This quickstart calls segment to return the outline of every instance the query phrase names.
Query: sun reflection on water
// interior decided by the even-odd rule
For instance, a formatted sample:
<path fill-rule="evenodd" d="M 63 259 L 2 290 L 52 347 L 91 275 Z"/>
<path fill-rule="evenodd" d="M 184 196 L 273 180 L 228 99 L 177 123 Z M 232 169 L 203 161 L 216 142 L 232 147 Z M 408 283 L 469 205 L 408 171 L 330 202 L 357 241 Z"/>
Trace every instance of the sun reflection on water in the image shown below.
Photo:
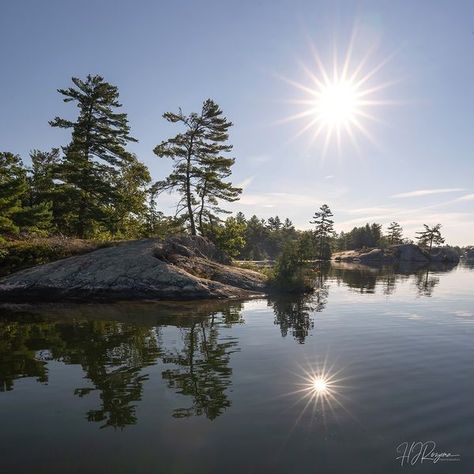
<path fill-rule="evenodd" d="M 296 375 L 301 380 L 296 384 L 298 388 L 289 394 L 296 398 L 295 404 L 303 404 L 295 423 L 298 424 L 303 417 L 310 417 L 312 422 L 315 417 L 325 420 L 328 410 L 333 413 L 337 407 L 341 408 L 346 411 L 341 401 L 344 386 L 342 385 L 343 379 L 341 375 L 341 370 L 334 370 L 334 367 L 327 367 L 326 362 L 322 367 L 306 369 L 301 367 Z"/>
<path fill-rule="evenodd" d="M 322 378 L 316 378 L 310 382 L 312 382 L 312 387 L 315 392 L 321 394 L 326 393 L 328 389 L 328 384 L 326 380 Z"/>

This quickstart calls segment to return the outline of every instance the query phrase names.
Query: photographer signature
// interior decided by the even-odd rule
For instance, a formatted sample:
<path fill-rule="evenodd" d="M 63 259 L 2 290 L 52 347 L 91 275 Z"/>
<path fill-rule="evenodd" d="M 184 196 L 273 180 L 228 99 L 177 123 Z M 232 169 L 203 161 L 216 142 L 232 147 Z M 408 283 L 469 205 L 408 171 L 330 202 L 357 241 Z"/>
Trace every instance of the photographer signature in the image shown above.
<path fill-rule="evenodd" d="M 439 462 L 445 462 L 449 461 L 453 462 L 460 461 L 460 454 L 454 454 L 450 452 L 439 452 L 435 451 L 436 447 L 436 443 L 433 441 L 417 441 L 415 442 L 403 442 L 397 446 L 396 450 L 399 455 L 395 459 L 400 461 L 401 466 L 427 463 L 431 462 L 431 463 L 435 464 Z"/>

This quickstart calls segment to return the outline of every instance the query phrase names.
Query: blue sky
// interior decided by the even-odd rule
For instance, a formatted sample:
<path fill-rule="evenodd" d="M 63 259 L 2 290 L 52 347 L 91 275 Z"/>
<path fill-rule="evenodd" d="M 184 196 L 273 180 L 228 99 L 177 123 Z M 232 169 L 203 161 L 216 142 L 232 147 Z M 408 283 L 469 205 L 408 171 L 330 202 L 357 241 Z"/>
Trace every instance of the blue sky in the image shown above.
<path fill-rule="evenodd" d="M 27 161 L 28 151 L 67 144 L 68 134 L 48 126 L 48 121 L 56 115 L 74 117 L 75 108 L 62 102 L 55 89 L 69 85 L 70 77 L 100 74 L 119 87 L 124 111 L 128 113 L 133 134 L 140 141 L 130 148 L 149 166 L 155 179 L 165 176 L 170 167 L 151 153 L 155 145 L 176 131 L 161 118 L 162 113 L 182 107 L 185 112 L 198 110 L 204 98 L 214 98 L 234 124 L 231 135 L 236 163 L 232 180 L 244 186 L 243 199 L 230 207 L 250 215 L 290 217 L 299 228 L 306 228 L 315 209 L 325 202 L 333 209 L 337 230 L 346 230 L 371 220 L 385 224 L 395 219 L 401 223 L 409 237 L 424 224 L 442 223 L 447 240 L 454 244 L 474 244 L 474 138 L 472 116 L 474 109 L 474 3 L 469 1 L 376 1 L 372 2 L 304 1 L 94 1 L 27 1 L 3 2 L 0 18 L 0 50 L 3 66 L 0 78 L 0 148 L 20 154 Z M 333 139 L 324 153 L 324 133 L 312 142 L 313 128 L 297 137 L 310 118 L 285 122 L 286 118 L 305 110 L 303 106 L 291 102 L 307 98 L 307 94 L 283 78 L 314 88 L 303 66 L 317 76 L 321 74 L 311 49 L 316 49 L 326 69 L 332 67 L 333 51 L 342 62 L 354 31 L 354 52 L 348 70 L 354 70 L 366 54 L 370 53 L 362 69 L 368 72 L 383 63 L 363 87 L 378 88 L 369 97 L 387 104 L 369 108 L 378 121 L 360 120 L 372 140 L 354 128 L 358 147 L 343 133 L 340 150 Z M 165 212 L 172 213 L 173 196 L 163 196 L 160 205 Z"/>

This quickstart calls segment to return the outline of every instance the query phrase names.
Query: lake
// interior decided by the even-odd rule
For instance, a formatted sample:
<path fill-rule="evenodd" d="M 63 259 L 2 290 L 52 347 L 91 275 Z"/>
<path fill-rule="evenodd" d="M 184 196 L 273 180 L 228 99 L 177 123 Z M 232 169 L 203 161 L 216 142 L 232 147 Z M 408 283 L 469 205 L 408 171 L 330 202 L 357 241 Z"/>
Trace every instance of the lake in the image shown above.
<path fill-rule="evenodd" d="M 318 272 L 315 294 L 303 297 L 274 297 L 241 302 L 133 303 L 1 308 L 0 321 L 0 473 L 282 473 L 397 473 L 401 472 L 474 473 L 474 268 L 463 264 L 453 268 L 410 269 L 374 268 L 339 264 Z M 435 463 L 434 453 L 451 453 Z"/>

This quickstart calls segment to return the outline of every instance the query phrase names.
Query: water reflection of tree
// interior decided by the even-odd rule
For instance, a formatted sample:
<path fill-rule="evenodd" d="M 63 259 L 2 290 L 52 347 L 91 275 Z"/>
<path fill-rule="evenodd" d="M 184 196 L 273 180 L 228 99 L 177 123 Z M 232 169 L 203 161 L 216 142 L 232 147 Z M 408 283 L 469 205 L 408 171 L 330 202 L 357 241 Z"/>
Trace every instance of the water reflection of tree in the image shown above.
<path fill-rule="evenodd" d="M 67 323 L 36 320 L 30 323 L 28 319 L 21 318 L 16 320 L 2 320 L 0 324 L 0 390 L 12 390 L 14 380 L 20 377 L 36 377 L 38 382 L 48 383 L 47 360 L 61 361 L 67 364 L 80 364 L 85 373 L 85 377 L 93 386 L 75 389 L 75 394 L 81 397 L 95 391 L 99 392 L 101 407 L 87 412 L 87 420 L 101 422 L 104 426 L 123 427 L 136 422 L 134 402 L 141 399 L 144 381 L 149 377 L 140 372 L 143 368 L 154 363 L 159 353 L 155 334 L 148 328 L 115 322 L 95 321 L 87 321 Z"/>
<path fill-rule="evenodd" d="M 181 328 L 183 346 L 181 350 L 167 351 L 163 356 L 163 363 L 172 364 L 177 367 L 167 369 L 162 372 L 163 379 L 167 381 L 168 386 L 180 394 L 193 397 L 191 406 L 176 409 L 172 415 L 178 418 L 203 415 L 212 420 L 224 412 L 231 404 L 227 391 L 231 384 L 232 369 L 229 365 L 231 354 L 239 350 L 236 338 L 228 338 L 221 340 L 219 336 L 219 329 L 242 321 L 240 312 L 240 308 L 232 307 L 219 314 L 213 313 L 206 320 L 194 321 L 186 328 Z"/>
<path fill-rule="evenodd" d="M 433 293 L 434 289 L 440 282 L 440 278 L 430 273 L 430 269 L 428 268 L 418 272 L 416 275 L 416 284 L 418 291 L 419 296 L 426 296 L 431 297 Z"/>
<path fill-rule="evenodd" d="M 13 390 L 15 378 L 34 377 L 41 383 L 48 383 L 48 360 L 54 360 L 81 366 L 90 385 L 75 389 L 74 393 L 81 398 L 97 392 L 100 405 L 86 413 L 87 420 L 101 423 L 102 427 L 122 428 L 136 422 L 136 403 L 143 397 L 143 385 L 149 376 L 143 369 L 155 364 L 160 357 L 164 363 L 177 363 L 179 367 L 163 372 L 169 387 L 178 388 L 178 392 L 193 397 L 193 408 L 177 410 L 173 416 L 187 416 L 204 414 L 212 420 L 231 404 L 226 392 L 231 383 L 232 369 L 228 366 L 230 354 L 238 349 L 236 339 L 219 340 L 219 329 L 242 321 L 240 304 L 234 303 L 212 311 L 206 306 L 190 315 L 189 310 L 163 313 L 167 325 L 178 326 L 183 334 L 184 349 L 181 354 L 175 354 L 161 348 L 161 327 L 142 326 L 114 321 L 88 320 L 54 321 L 31 314 L 3 314 L 0 318 L 0 391 Z"/>
<path fill-rule="evenodd" d="M 47 361 L 52 358 L 48 349 L 52 345 L 57 346 L 61 344 L 61 339 L 55 328 L 51 324 L 38 322 L 26 325 L 22 323 L 22 315 L 15 320 L 9 318 L 0 320 L 0 392 L 13 390 L 15 379 L 29 377 L 35 377 L 38 382 L 46 384 L 48 380 L 47 367 Z"/>
<path fill-rule="evenodd" d="M 295 339 L 300 343 L 304 343 L 306 338 L 309 334 L 310 330 L 314 328 L 314 320 L 312 317 L 312 313 L 321 311 L 326 307 L 329 288 L 326 282 L 328 272 L 327 268 L 321 268 L 317 270 L 315 281 L 315 289 L 313 294 L 299 295 L 286 295 L 274 296 L 269 299 L 269 303 L 273 308 L 275 316 L 274 323 L 280 326 L 282 337 L 285 337 L 290 332 Z"/>
<path fill-rule="evenodd" d="M 387 268 L 384 273 L 380 278 L 383 290 L 383 295 L 390 295 L 394 293 L 396 286 L 397 281 L 399 278 L 393 269 L 394 268 Z"/>
<path fill-rule="evenodd" d="M 87 416 L 88 421 L 102 422 L 104 426 L 123 427 L 127 425 L 136 423 L 135 402 L 141 400 L 143 392 L 143 385 L 149 376 L 142 373 L 142 369 L 148 366 L 153 365 L 160 354 L 158 347 L 156 333 L 147 327 L 127 325 L 114 322 L 93 321 L 76 327 L 72 326 L 65 327 L 68 334 L 62 333 L 68 342 L 68 351 L 60 358 L 67 364 L 80 364 L 93 386 L 75 389 L 75 394 L 82 397 L 97 391 L 100 395 L 101 404 L 100 408 L 88 411 Z"/>
<path fill-rule="evenodd" d="M 315 283 L 315 289 L 313 301 L 315 311 L 320 312 L 326 307 L 329 291 L 329 286 L 326 282 L 330 271 L 330 266 L 326 266 L 319 269 L 316 276 Z"/>
<path fill-rule="evenodd" d="M 275 315 L 275 324 L 279 325 L 282 337 L 286 337 L 289 331 L 292 335 L 299 343 L 304 343 L 310 331 L 314 326 L 314 322 L 311 314 L 313 310 L 312 301 L 312 295 L 286 295 L 282 296 L 269 298 L 269 303 L 272 307 Z"/>
<path fill-rule="evenodd" d="M 431 296 L 440 279 L 432 273 L 448 272 L 455 268 L 456 264 L 432 264 L 428 266 L 425 264 L 403 262 L 396 266 L 374 266 L 370 267 L 365 265 L 341 263 L 333 265 L 330 271 L 330 275 L 336 280 L 338 284 L 344 283 L 350 288 L 362 293 L 375 293 L 377 287 L 382 289 L 383 294 L 390 295 L 394 292 L 398 283 L 413 278 L 418 289 L 418 294 L 422 296 Z"/>
<path fill-rule="evenodd" d="M 332 267 L 331 272 L 332 276 L 335 277 L 338 284 L 345 283 L 348 287 L 361 293 L 374 293 L 380 270 L 360 265 L 350 265 L 344 264 L 342 265 Z"/>

